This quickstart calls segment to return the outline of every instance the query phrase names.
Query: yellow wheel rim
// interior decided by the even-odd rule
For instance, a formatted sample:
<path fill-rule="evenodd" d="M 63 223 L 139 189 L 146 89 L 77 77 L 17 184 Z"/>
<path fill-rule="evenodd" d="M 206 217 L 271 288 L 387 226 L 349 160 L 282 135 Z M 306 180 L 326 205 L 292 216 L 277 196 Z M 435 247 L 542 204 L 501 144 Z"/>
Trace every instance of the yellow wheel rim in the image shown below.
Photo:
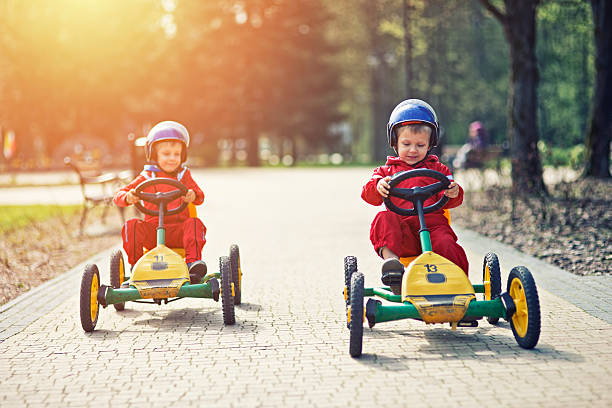
<path fill-rule="evenodd" d="M 125 276 L 125 270 L 123 260 L 122 258 L 119 263 L 119 285 L 120 285 L 124 282 Z"/>
<path fill-rule="evenodd" d="M 351 319 L 351 307 L 350 304 L 347 308 L 347 323 L 349 323 L 350 325 Z"/>
<path fill-rule="evenodd" d="M 511 283 L 509 293 L 515 304 L 516 310 L 512 317 L 512 321 L 516 332 L 520 337 L 524 337 L 526 335 L 528 323 L 528 309 L 524 289 L 520 279 L 514 278 Z"/>
<path fill-rule="evenodd" d="M 485 300 L 491 300 L 491 290 L 490 273 L 489 266 L 487 265 L 485 266 L 483 283 L 484 287 L 484 296 Z"/>
<path fill-rule="evenodd" d="M 97 298 L 99 287 L 98 276 L 94 273 L 92 278 L 91 289 L 90 294 L 91 292 L 91 305 L 90 309 L 91 321 L 94 322 L 97 317 L 98 309 L 98 303 Z"/>

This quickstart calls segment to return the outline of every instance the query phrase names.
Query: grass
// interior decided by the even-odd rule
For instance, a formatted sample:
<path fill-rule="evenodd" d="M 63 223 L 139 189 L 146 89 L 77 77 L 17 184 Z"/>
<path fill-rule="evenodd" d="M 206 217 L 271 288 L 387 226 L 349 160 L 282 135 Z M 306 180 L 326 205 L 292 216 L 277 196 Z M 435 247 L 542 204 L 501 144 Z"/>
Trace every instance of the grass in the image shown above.
<path fill-rule="evenodd" d="M 79 211 L 83 207 L 80 205 L 66 205 L 62 206 L 58 205 L 0 205 L 0 232 L 6 232 L 29 225 L 31 223 L 43 221 L 47 219 L 59 216 L 69 216 Z"/>

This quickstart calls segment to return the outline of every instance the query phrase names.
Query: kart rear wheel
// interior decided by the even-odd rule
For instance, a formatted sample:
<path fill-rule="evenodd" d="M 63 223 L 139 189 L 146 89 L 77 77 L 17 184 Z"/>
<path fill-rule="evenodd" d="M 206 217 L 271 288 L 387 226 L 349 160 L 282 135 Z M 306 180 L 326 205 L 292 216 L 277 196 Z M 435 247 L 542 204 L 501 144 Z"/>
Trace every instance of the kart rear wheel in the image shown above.
<path fill-rule="evenodd" d="M 111 285 L 114 289 L 118 289 L 121 285 L 125 279 L 125 266 L 121 250 L 116 250 L 111 254 L 110 269 L 110 281 Z M 114 308 L 118 311 L 123 311 L 125 307 L 125 303 L 117 303 L 113 304 Z"/>
<path fill-rule="evenodd" d="M 226 255 L 219 258 L 221 286 L 222 309 L 223 313 L 223 320 L 225 325 L 231 325 L 235 324 L 235 320 L 234 301 L 232 292 L 230 263 L 230 259 Z"/>
<path fill-rule="evenodd" d="M 489 301 L 498 298 L 501 294 L 501 275 L 499 263 L 497 255 L 494 253 L 490 252 L 485 255 L 483 266 L 483 274 L 484 296 L 484 300 Z M 493 325 L 498 324 L 499 318 L 495 317 L 487 317 L 488 322 Z"/>
<path fill-rule="evenodd" d="M 359 357 L 362 353 L 363 327 L 364 319 L 364 277 L 362 273 L 356 271 L 351 278 L 351 299 L 350 306 L 348 309 L 349 325 L 350 333 L 349 350 L 351 357 Z"/>
<path fill-rule="evenodd" d="M 87 332 L 93 331 L 97 323 L 99 311 L 99 304 L 97 298 L 100 286 L 99 272 L 97 266 L 94 264 L 87 264 L 82 279 L 80 293 L 80 318 L 83 330 Z"/>
<path fill-rule="evenodd" d="M 541 327 L 539 298 L 535 282 L 532 275 L 528 269 L 522 266 L 519 266 L 512 269 L 509 275 L 507 285 L 507 291 L 512 298 L 516 308 L 510 319 L 510 324 L 515 338 L 517 342 L 522 348 L 529 349 L 534 348 L 539 339 Z"/>
<path fill-rule="evenodd" d="M 355 256 L 346 256 L 344 259 L 344 267 L 345 289 L 345 294 L 344 292 L 345 299 L 346 306 L 350 305 L 350 297 L 351 277 L 353 273 L 357 271 L 357 260 Z"/>
<path fill-rule="evenodd" d="M 238 245 L 234 244 L 230 246 L 230 255 L 231 277 L 232 282 L 234 285 L 234 304 L 237 305 L 241 304 L 241 286 L 242 274 L 240 262 L 240 258 L 239 249 Z"/>

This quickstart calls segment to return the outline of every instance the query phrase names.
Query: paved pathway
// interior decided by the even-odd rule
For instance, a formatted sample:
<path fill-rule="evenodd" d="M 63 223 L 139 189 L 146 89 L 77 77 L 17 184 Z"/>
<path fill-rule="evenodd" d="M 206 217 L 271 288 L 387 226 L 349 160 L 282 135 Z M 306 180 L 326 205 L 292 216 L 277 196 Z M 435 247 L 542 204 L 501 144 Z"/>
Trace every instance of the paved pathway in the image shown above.
<path fill-rule="evenodd" d="M 209 197 L 200 214 L 209 228 L 205 257 L 211 269 L 234 241 L 240 245 L 244 275 L 243 305 L 236 308 L 236 326 L 223 326 L 220 304 L 209 300 L 186 299 L 162 306 L 128 303 L 126 311 L 118 313 L 111 307 L 101 311 L 96 332 L 86 335 L 80 327 L 77 294 L 83 265 L 0 308 L 0 407 L 25 406 L 168 406 L 172 404 L 227 407 L 276 406 L 371 406 L 385 404 L 400 406 L 504 406 L 517 407 L 612 406 L 612 328 L 608 277 L 588 280 L 573 276 L 471 232 L 457 230 L 471 260 L 471 281 L 479 282 L 482 257 L 491 247 L 498 253 L 504 275 L 517 263 L 526 264 L 536 276 L 542 308 L 542 334 L 537 348 L 530 351 L 518 347 L 507 322 L 451 331 L 446 327 L 407 320 L 380 324 L 364 331 L 364 355 L 358 360 L 349 357 L 344 313 L 342 260 L 345 255 L 356 255 L 368 285 L 378 285 L 380 263 L 369 246 L 368 227 L 376 209 L 359 201 L 361 183 L 369 174 L 369 169 L 197 171 L 196 178 Z M 91 258 L 102 268 L 102 281 L 108 284 L 108 251 Z"/>

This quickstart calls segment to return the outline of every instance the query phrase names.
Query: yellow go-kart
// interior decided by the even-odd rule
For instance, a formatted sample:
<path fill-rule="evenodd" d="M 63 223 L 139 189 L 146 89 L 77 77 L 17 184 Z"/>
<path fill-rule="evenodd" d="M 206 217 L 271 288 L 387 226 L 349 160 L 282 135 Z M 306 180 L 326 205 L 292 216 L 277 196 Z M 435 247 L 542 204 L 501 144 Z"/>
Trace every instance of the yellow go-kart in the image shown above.
<path fill-rule="evenodd" d="M 98 267 L 94 264 L 87 264 L 81 281 L 80 298 L 80 318 L 83 329 L 87 332 L 93 331 L 97 323 L 100 306 L 105 308 L 112 304 L 118 312 L 123 310 L 127 301 L 162 304 L 188 297 L 211 298 L 217 302 L 221 296 L 224 325 L 231 325 L 235 323 L 234 305 L 241 303 L 241 287 L 242 273 L 240 265 L 239 247 L 231 244 L 229 256 L 221 256 L 219 260 L 220 273 L 207 273 L 199 283 L 191 284 L 188 268 L 184 260 L 184 248 L 168 248 L 165 244 L 164 216 L 180 213 L 189 205 L 184 203 L 173 209 L 168 209 L 167 204 L 187 194 L 187 188 L 177 180 L 165 178 L 155 178 L 144 181 L 136 187 L 135 192 L 139 199 L 158 205 L 158 212 L 145 207 L 139 202 L 134 205 L 142 212 L 160 218 L 157 230 L 157 246 L 144 254 L 136 263 L 132 269 L 131 276 L 127 277 L 122 251 L 118 250 L 112 253 L 110 263 L 110 286 L 101 285 Z M 160 184 L 169 185 L 177 189 L 172 191 L 151 193 L 143 191 L 148 188 Z"/>
<path fill-rule="evenodd" d="M 416 169 L 395 174 L 390 181 L 390 195 L 413 203 L 414 208 L 401 208 L 388 198 L 383 201 L 389 210 L 404 216 L 418 216 L 420 224 L 419 234 L 423 253 L 415 257 L 399 259 L 406 268 L 403 273 L 388 277 L 388 287 L 364 288 L 364 275 L 357 270 L 357 259 L 353 256 L 346 257 L 344 261 L 345 288 L 344 292 L 348 327 L 350 331 L 349 352 L 352 357 L 359 357 L 362 353 L 363 326 L 366 319 L 370 328 L 378 323 L 408 318 L 420 320 L 426 323 L 450 323 L 453 330 L 461 326 L 476 327 L 479 319 L 486 317 L 490 324 L 497 324 L 500 317 L 509 321 L 516 341 L 522 347 L 528 349 L 535 347 L 539 339 L 541 325 L 539 299 L 535 282 L 529 270 L 523 266 L 517 266 L 510 271 L 507 283 L 507 291 L 501 294 L 501 277 L 498 259 L 494 253 L 489 253 L 485 256 L 483 268 L 483 283 L 472 285 L 463 271 L 449 260 L 433 252 L 429 232 L 425 223 L 424 214 L 435 211 L 443 207 L 449 199 L 445 196 L 436 203 L 424 208 L 423 204 L 426 199 L 447 188 L 450 182 L 444 174 L 428 169 Z M 402 181 L 415 177 L 428 177 L 439 181 L 424 187 L 402 188 L 397 187 Z M 477 300 L 476 293 L 482 294 L 482 300 Z M 384 303 L 372 297 L 377 297 L 388 301 Z M 364 308 L 364 296 L 369 298 Z M 394 294 L 400 286 L 401 294 Z"/>

